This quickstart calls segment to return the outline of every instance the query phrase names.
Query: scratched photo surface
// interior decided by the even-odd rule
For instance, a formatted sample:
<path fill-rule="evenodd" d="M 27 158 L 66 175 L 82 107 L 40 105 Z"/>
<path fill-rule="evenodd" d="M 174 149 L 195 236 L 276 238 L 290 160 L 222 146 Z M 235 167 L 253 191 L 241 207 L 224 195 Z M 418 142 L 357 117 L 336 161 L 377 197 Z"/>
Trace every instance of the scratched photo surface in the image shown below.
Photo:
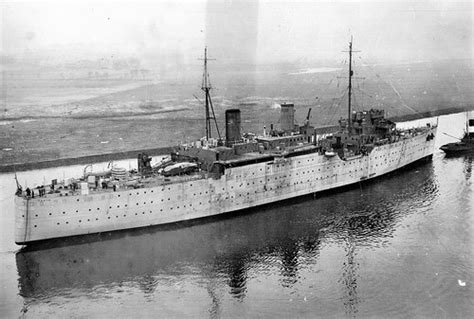
<path fill-rule="evenodd" d="M 473 6 L 470 1 L 347 1 L 207 0 L 151 1 L 136 2 L 26 1 L 3 1 L 0 5 L 1 58 L 0 127 L 0 313 L 6 317 L 160 317 L 164 318 L 203 317 L 298 317 L 465 318 L 474 316 L 474 242 L 473 155 L 447 156 L 439 148 L 464 136 L 467 114 L 474 109 Z M 153 157 L 151 165 L 158 165 L 174 146 L 206 137 L 205 86 L 209 88 L 216 122 L 225 136 L 226 109 L 241 109 L 241 133 L 261 135 L 281 125 L 281 104 L 294 103 L 294 124 L 328 128 L 337 127 L 347 115 L 349 61 L 353 72 L 351 85 L 352 111 L 380 109 L 401 128 L 438 126 L 432 158 L 375 179 L 332 190 L 193 221 L 68 238 L 26 246 L 15 245 L 15 194 L 17 182 L 25 188 L 83 175 L 86 164 L 93 164 L 95 170 L 106 170 L 111 159 L 120 167 L 137 170 L 137 153 L 147 150 Z M 206 47 L 207 76 L 203 77 L 204 51 Z M 212 135 L 218 134 L 212 121 Z"/>

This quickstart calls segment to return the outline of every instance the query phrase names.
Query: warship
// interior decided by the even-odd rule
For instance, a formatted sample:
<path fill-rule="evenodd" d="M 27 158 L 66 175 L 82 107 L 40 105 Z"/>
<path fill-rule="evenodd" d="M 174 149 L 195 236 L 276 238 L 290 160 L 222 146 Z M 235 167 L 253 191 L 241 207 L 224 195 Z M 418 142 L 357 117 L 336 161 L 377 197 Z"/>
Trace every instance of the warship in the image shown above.
<path fill-rule="evenodd" d="M 272 124 L 260 134 L 241 134 L 241 114 L 239 109 L 226 109 L 225 114 L 225 137 L 221 137 L 221 133 L 218 128 L 210 92 L 211 88 L 207 68 L 207 48 L 204 52 L 204 71 L 201 90 L 205 93 L 205 110 L 206 136 L 197 141 L 176 146 L 171 154 L 156 165 L 151 165 L 151 159 L 147 154 L 139 153 L 137 170 L 127 170 L 117 167 L 101 172 L 94 172 L 84 168 L 84 176 L 76 179 L 53 180 L 51 184 L 24 190 L 18 182 L 15 200 L 15 242 L 20 245 L 28 244 L 51 239 L 136 228 L 179 222 L 239 211 L 300 196 L 316 193 L 372 179 L 397 170 L 409 164 L 432 156 L 434 150 L 437 125 L 430 125 L 408 129 L 398 129 L 395 123 L 386 118 L 383 110 L 353 111 L 351 103 L 352 85 L 352 39 L 349 43 L 348 98 L 347 118 L 339 120 L 339 128 L 330 134 L 318 134 L 319 130 L 310 124 L 309 113 L 302 125 L 295 124 L 295 106 L 289 102 L 281 104 L 279 128 Z M 211 137 L 215 123 L 217 137 Z"/>

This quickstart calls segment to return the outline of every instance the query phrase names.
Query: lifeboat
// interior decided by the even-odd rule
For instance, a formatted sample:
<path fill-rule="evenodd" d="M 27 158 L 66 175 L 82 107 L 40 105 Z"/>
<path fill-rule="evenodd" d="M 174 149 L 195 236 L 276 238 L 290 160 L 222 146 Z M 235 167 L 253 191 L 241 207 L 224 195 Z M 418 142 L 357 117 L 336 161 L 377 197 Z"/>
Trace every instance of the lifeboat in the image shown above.
<path fill-rule="evenodd" d="M 127 172 L 125 168 L 117 167 L 114 166 L 111 170 L 111 174 L 113 179 L 123 179 L 127 176 L 126 175 Z"/>
<path fill-rule="evenodd" d="M 171 165 L 167 166 L 162 170 L 162 174 L 165 176 L 171 176 L 190 173 L 196 171 L 198 167 L 196 163 L 185 162 L 181 162 Z"/>

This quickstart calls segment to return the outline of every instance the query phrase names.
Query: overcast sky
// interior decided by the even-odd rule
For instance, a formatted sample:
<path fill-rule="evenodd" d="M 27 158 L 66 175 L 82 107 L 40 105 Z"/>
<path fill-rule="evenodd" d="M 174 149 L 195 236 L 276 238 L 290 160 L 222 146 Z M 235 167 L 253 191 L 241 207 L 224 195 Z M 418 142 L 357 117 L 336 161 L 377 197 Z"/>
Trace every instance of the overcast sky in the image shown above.
<path fill-rule="evenodd" d="M 364 59 L 381 63 L 419 61 L 438 59 L 473 59 L 473 6 L 471 1 L 459 2 L 442 0 L 410 1 L 341 1 L 337 0 L 295 1 L 270 0 L 250 1 L 235 0 L 151 1 L 113 3 L 112 1 L 99 2 L 69 1 L 2 2 L 1 13 L 2 53 L 15 55 L 40 54 L 67 59 L 96 58 L 102 55 L 127 57 L 134 56 L 143 59 L 158 59 L 173 56 L 182 63 L 193 63 L 206 44 L 218 59 L 231 62 L 258 63 L 309 61 L 340 58 L 340 51 L 345 48 L 352 34 L 356 47 L 364 51 Z"/>

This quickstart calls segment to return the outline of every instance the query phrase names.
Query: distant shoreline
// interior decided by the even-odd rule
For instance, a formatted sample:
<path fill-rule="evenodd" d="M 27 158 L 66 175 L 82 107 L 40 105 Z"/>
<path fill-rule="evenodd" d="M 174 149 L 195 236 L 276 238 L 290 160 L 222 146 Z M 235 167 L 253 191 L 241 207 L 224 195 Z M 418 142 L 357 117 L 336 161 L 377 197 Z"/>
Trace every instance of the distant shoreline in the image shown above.
<path fill-rule="evenodd" d="M 148 149 L 134 150 L 122 152 L 118 152 L 99 154 L 93 154 L 84 156 L 67 158 L 47 159 L 34 162 L 13 163 L 7 164 L 0 164 L 0 173 L 6 173 L 16 171 L 23 171 L 35 169 L 40 169 L 68 165 L 88 164 L 97 162 L 101 162 L 113 160 L 119 160 L 131 158 L 135 158 L 139 152 L 144 152 L 151 156 L 153 156 L 169 154 L 172 149 L 172 146 Z M 402 122 L 431 117 L 451 114 L 463 112 L 467 110 L 466 108 L 455 107 L 432 111 L 388 118 L 395 122 Z M 334 126 L 335 129 L 338 126 Z M 328 127 L 325 128 L 327 131 Z"/>

